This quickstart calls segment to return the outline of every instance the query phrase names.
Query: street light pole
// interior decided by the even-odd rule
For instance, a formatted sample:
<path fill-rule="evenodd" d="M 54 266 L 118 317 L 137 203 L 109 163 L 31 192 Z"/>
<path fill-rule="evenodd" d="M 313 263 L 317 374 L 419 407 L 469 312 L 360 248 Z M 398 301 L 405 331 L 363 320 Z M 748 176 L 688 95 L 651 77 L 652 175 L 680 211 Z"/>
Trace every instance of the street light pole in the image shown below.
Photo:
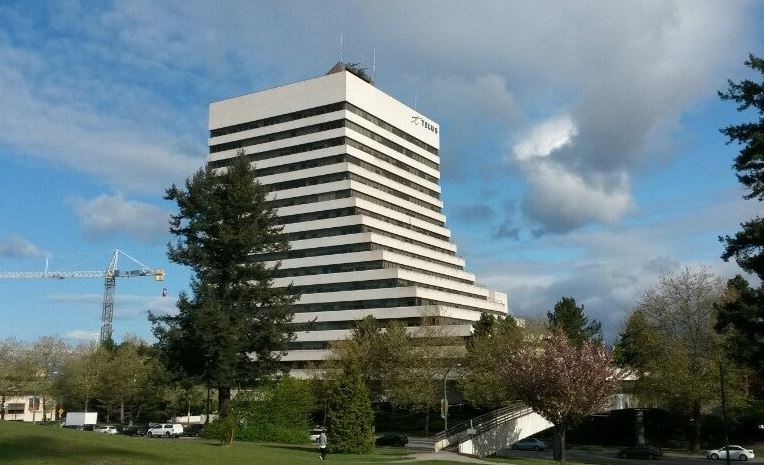
<path fill-rule="evenodd" d="M 461 363 L 459 363 L 450 366 L 446 371 L 443 378 L 443 401 L 442 405 L 444 424 L 444 434 L 448 428 L 448 408 L 447 385 L 447 378 L 449 373 L 453 368 L 461 366 Z"/>

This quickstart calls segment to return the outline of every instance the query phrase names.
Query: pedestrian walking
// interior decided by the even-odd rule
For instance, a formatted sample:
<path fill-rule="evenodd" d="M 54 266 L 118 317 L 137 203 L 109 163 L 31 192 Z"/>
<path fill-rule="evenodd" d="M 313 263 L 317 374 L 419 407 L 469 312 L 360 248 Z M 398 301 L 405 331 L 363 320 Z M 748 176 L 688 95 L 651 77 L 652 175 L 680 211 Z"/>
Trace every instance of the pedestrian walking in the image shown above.
<path fill-rule="evenodd" d="M 326 456 L 327 444 L 327 438 L 326 433 L 323 431 L 319 434 L 318 443 L 320 454 L 320 458 L 321 460 L 325 460 Z"/>

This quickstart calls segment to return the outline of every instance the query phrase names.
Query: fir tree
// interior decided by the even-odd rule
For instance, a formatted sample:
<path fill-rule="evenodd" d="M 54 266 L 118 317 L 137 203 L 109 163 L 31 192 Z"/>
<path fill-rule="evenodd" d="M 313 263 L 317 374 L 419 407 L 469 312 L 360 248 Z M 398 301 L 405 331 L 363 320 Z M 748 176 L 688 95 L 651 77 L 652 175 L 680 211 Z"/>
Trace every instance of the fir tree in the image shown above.
<path fill-rule="evenodd" d="M 255 171 L 241 151 L 226 169 L 214 169 L 208 166 L 187 179 L 184 190 L 174 185 L 167 190 L 165 198 L 177 203 L 179 214 L 171 216 L 170 231 L 176 238 L 175 243 L 168 244 L 168 256 L 172 261 L 190 267 L 193 272 L 190 295 L 182 293 L 177 304 L 178 315 L 151 316 L 163 361 L 176 375 L 195 377 L 218 389 L 219 410 L 222 416 L 228 412 L 231 386 L 251 386 L 256 380 L 279 369 L 278 361 L 292 335 L 288 325 L 294 315 L 291 306 L 295 299 L 291 288 L 274 288 L 272 280 L 279 265 L 269 266 L 264 261 L 276 259 L 288 250 L 289 245 L 277 220 L 275 209 L 268 203 L 266 190 L 257 180 Z"/>

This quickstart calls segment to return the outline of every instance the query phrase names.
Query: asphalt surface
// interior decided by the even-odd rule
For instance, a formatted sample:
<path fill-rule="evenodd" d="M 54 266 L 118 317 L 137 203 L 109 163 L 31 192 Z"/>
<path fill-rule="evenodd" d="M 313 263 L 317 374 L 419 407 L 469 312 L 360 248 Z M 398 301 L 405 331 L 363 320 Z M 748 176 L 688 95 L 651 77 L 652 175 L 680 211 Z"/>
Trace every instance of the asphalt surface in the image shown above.
<path fill-rule="evenodd" d="M 577 462 L 584 463 L 602 465 L 713 465 L 726 465 L 726 460 L 713 461 L 706 459 L 703 452 L 696 455 L 687 455 L 664 450 L 664 456 L 656 460 L 640 459 L 623 459 L 616 456 L 618 449 L 607 450 L 600 452 L 589 452 L 572 449 L 566 451 L 566 459 Z M 495 455 L 506 458 L 543 458 L 552 459 L 552 451 L 548 449 L 540 452 L 532 451 L 519 451 L 507 449 L 502 449 Z M 746 462 L 731 461 L 731 464 L 740 465 L 746 463 L 764 463 L 761 458 L 757 457 Z"/>

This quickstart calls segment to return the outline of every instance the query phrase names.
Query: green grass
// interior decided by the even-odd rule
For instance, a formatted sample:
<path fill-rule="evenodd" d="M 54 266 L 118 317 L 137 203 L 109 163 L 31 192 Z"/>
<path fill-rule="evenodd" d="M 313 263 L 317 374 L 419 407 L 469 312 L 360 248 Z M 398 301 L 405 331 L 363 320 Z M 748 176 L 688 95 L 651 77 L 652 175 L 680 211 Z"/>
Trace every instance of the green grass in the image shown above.
<path fill-rule="evenodd" d="M 224 447 L 214 441 L 199 439 L 157 439 L 102 435 L 97 433 L 13 422 L 0 422 L 0 464 L 5 465 L 169 465 L 284 465 L 315 464 L 319 462 L 317 448 L 312 444 L 300 445 L 260 444 L 237 442 L 232 446 Z M 375 464 L 400 463 L 407 460 L 406 451 L 399 449 L 381 449 L 370 455 L 330 454 L 327 461 L 343 464 Z M 415 462 L 422 465 L 453 464 L 454 462 L 440 460 Z"/>

